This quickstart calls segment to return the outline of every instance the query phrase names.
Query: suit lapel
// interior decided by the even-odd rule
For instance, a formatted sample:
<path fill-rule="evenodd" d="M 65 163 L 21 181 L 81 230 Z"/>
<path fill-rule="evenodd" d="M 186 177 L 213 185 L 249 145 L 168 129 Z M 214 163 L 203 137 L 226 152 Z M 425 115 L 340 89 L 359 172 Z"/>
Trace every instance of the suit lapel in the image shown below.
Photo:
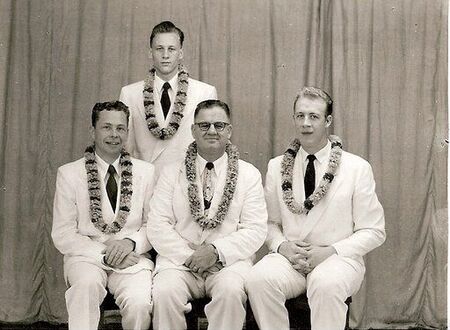
<path fill-rule="evenodd" d="M 320 200 L 318 204 L 312 208 L 308 215 L 305 216 L 300 220 L 304 222 L 301 227 L 301 233 L 299 239 L 303 241 L 314 228 L 322 219 L 322 215 L 329 205 L 329 201 L 332 200 L 342 182 L 343 178 L 339 174 L 339 168 L 336 173 L 333 181 L 330 186 L 330 188 L 327 193 L 322 200 Z"/>

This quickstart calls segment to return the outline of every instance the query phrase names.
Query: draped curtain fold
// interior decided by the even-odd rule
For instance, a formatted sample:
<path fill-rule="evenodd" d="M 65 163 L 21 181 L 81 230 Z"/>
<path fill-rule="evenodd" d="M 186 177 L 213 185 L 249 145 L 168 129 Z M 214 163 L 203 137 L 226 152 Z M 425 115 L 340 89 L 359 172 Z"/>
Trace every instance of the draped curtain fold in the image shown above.
<path fill-rule="evenodd" d="M 90 111 L 96 101 L 118 99 L 121 86 L 144 79 L 151 62 L 148 58 L 148 39 L 152 27 L 163 20 L 171 20 L 185 31 L 184 59 L 191 76 L 216 86 L 220 97 L 232 108 L 233 140 L 240 148 L 241 157 L 255 164 L 264 175 L 268 160 L 282 152 L 295 132 L 292 123 L 292 104 L 296 91 L 303 85 L 316 85 L 329 91 L 335 101 L 333 131 L 343 139 L 345 149 L 368 159 L 374 171 L 379 198 L 385 208 L 387 242 L 366 257 L 366 278 L 351 306 L 351 325 L 357 328 L 407 326 L 446 326 L 447 258 L 447 139 L 448 125 L 447 102 L 447 0 L 405 0 L 304 0 L 192 1 L 174 0 L 131 1 L 109 0 L 38 0 L 0 0 L 0 222 L 0 322 L 67 321 L 64 297 L 65 287 L 62 268 L 62 257 L 54 247 L 50 238 L 55 177 L 58 166 L 81 157 L 89 138 Z"/>

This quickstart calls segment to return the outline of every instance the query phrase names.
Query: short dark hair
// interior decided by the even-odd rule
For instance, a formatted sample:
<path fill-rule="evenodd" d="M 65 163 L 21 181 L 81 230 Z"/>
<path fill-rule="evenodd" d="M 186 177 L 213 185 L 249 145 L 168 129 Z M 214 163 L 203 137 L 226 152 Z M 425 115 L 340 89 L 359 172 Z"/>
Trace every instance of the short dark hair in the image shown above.
<path fill-rule="evenodd" d="M 183 31 L 176 26 L 170 21 L 163 21 L 155 26 L 152 31 L 150 37 L 150 47 L 152 47 L 152 43 L 157 34 L 164 33 L 169 33 L 173 32 L 178 33 L 181 47 L 183 46 L 184 39 L 184 35 Z"/>
<path fill-rule="evenodd" d="M 92 110 L 91 119 L 91 123 L 93 127 L 95 127 L 97 122 L 98 122 L 99 117 L 99 113 L 102 111 L 121 111 L 125 113 L 127 120 L 127 125 L 128 125 L 130 114 L 129 108 L 123 103 L 123 102 L 115 100 L 117 101 L 100 102 L 95 104 Z"/>
<path fill-rule="evenodd" d="M 222 101 L 218 100 L 210 99 L 209 100 L 205 100 L 197 104 L 197 106 L 194 113 L 194 119 L 196 118 L 201 110 L 208 109 L 217 106 L 223 109 L 228 119 L 231 120 L 231 114 L 230 109 L 226 103 Z"/>
<path fill-rule="evenodd" d="M 333 109 L 333 101 L 329 95 L 323 90 L 319 88 L 315 87 L 302 87 L 304 88 L 300 89 L 295 98 L 293 108 L 295 113 L 295 107 L 298 100 L 303 97 L 313 99 L 322 99 L 326 104 L 326 116 L 331 115 L 332 115 Z"/>

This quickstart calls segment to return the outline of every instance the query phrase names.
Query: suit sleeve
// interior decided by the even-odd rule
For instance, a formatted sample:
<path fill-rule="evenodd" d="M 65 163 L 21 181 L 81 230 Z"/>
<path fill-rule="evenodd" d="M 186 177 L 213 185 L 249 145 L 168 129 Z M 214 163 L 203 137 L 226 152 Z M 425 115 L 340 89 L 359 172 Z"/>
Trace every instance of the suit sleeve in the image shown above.
<path fill-rule="evenodd" d="M 282 221 L 281 212 L 279 204 L 280 197 L 278 195 L 278 184 L 276 178 L 279 177 L 279 168 L 275 159 L 272 159 L 269 163 L 266 178 L 265 193 L 265 197 L 267 205 L 268 215 L 268 233 L 266 243 L 270 251 L 277 252 L 280 244 L 287 240 L 283 234 L 282 227 Z"/>
<path fill-rule="evenodd" d="M 122 88 L 120 93 L 119 100 L 129 107 L 130 113 L 128 128 L 129 132 L 128 133 L 128 137 L 127 141 L 126 146 L 127 151 L 134 157 L 138 157 L 136 155 L 136 141 L 134 129 L 133 119 L 133 115 L 137 110 L 134 103 L 132 99 L 132 96 L 129 89 L 126 86 Z"/>
<path fill-rule="evenodd" d="M 157 253 L 167 258 L 177 265 L 183 265 L 187 258 L 192 255 L 194 251 L 188 246 L 189 242 L 182 237 L 175 229 L 176 221 L 173 209 L 173 199 L 174 189 L 179 173 L 178 171 L 174 171 L 173 166 L 163 169 L 156 185 L 154 193 L 150 203 L 150 211 L 148 217 L 147 236 Z"/>
<path fill-rule="evenodd" d="M 216 240 L 212 243 L 217 249 L 222 257 L 225 259 L 225 264 L 230 265 L 239 260 L 244 260 L 249 258 L 254 255 L 259 248 L 263 245 L 267 232 L 267 212 L 260 172 L 252 167 L 250 172 L 243 177 L 247 180 L 243 186 L 246 191 L 243 202 L 239 220 L 236 231 Z"/>
<path fill-rule="evenodd" d="M 364 166 L 358 173 L 352 200 L 353 208 L 352 212 L 354 224 L 354 233 L 349 237 L 334 244 L 333 245 L 339 255 L 350 257 L 359 256 L 363 256 L 375 248 L 379 246 L 384 242 L 386 237 L 385 230 L 385 222 L 383 209 L 378 200 L 375 190 L 375 183 L 371 167 L 368 163 L 364 163 Z"/>
<path fill-rule="evenodd" d="M 148 167 L 145 167 L 145 190 L 144 202 L 142 212 L 142 226 L 138 231 L 131 235 L 126 237 L 132 239 L 136 243 L 135 250 L 136 253 L 141 254 L 148 252 L 152 247 L 147 237 L 147 230 L 148 216 L 150 205 L 150 201 L 153 194 L 154 186 L 155 169 L 153 165 L 149 164 L 148 163 Z"/>
<path fill-rule="evenodd" d="M 53 219 L 52 232 L 51 236 L 56 247 L 63 255 L 74 256 L 82 256 L 90 258 L 101 263 L 104 255 L 102 252 L 106 246 L 102 243 L 92 240 L 87 236 L 81 235 L 78 231 L 78 213 L 77 209 L 78 205 L 76 198 L 76 191 L 73 183 L 68 178 L 65 172 L 60 168 L 57 174 L 55 198 L 54 197 Z"/>

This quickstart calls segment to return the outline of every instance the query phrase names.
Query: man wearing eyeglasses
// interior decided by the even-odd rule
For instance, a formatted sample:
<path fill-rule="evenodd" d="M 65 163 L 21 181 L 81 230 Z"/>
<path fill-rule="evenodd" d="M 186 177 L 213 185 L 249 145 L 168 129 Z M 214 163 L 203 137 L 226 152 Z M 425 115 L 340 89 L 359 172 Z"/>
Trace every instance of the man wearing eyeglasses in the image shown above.
<path fill-rule="evenodd" d="M 245 317 L 245 305 L 247 297 L 244 288 L 244 278 L 251 268 L 254 255 L 263 243 L 267 232 L 267 214 L 260 172 L 252 165 L 239 159 L 238 148 L 230 143 L 232 131 L 229 107 L 223 102 L 216 100 L 207 100 L 198 104 L 194 114 L 194 124 L 190 127 L 195 140 L 189 147 L 183 162 L 166 167 L 162 170 L 150 204 L 148 238 L 158 253 L 153 289 L 154 309 L 153 325 L 155 329 L 186 329 L 185 314 L 191 310 L 190 301 L 206 296 L 211 298 L 211 302 L 205 306 L 205 311 L 210 329 L 242 329 Z"/>

